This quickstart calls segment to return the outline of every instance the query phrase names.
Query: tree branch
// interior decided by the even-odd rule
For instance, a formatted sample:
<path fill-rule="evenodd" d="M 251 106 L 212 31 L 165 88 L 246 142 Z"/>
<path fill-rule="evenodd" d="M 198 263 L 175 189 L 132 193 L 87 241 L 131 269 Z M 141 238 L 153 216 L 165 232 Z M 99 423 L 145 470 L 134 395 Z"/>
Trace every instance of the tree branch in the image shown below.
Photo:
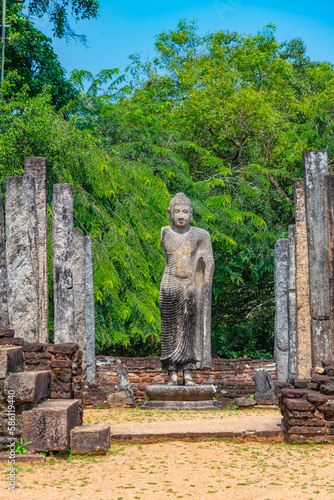
<path fill-rule="evenodd" d="M 268 174 L 268 179 L 270 182 L 281 195 L 293 205 L 295 204 L 283 190 L 279 185 L 277 181 L 276 181 L 274 177 Z"/>

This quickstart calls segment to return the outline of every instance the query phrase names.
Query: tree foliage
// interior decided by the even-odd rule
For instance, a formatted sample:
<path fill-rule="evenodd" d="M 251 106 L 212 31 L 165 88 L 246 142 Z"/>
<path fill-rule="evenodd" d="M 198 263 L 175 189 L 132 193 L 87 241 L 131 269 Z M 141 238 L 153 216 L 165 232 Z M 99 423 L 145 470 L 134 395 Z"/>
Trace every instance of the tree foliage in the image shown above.
<path fill-rule="evenodd" d="M 70 81 L 78 93 L 56 114 L 45 95 L 29 99 L 23 90 L 16 100 L 2 104 L 1 117 L 0 161 L 3 177 L 19 173 L 25 155 L 46 155 L 50 163 L 49 182 L 72 182 L 75 190 L 75 220 L 78 227 L 93 236 L 97 313 L 97 335 L 100 352 L 123 354 L 151 354 L 159 352 L 160 321 L 158 304 L 159 286 L 164 266 L 164 256 L 159 244 L 160 227 L 168 223 L 166 211 L 170 198 L 178 191 L 184 191 L 194 204 L 194 224 L 207 229 L 212 237 L 216 268 L 214 279 L 212 329 L 215 348 L 221 356 L 271 356 L 273 346 L 273 249 L 277 238 L 287 236 L 287 225 L 293 222 L 293 178 L 302 176 L 302 151 L 308 149 L 328 149 L 331 166 L 333 159 L 333 110 L 334 74 L 332 64 L 309 61 L 301 39 L 277 43 L 274 26 L 269 25 L 254 36 L 221 31 L 204 36 L 198 35 L 196 23 L 181 21 L 176 30 L 159 34 L 156 40 L 157 57 L 151 61 L 142 62 L 139 56 L 133 55 L 126 75 L 120 75 L 118 70 L 103 70 L 95 77 L 87 71 L 73 70 Z M 83 92 L 87 81 L 90 89 Z"/>
<path fill-rule="evenodd" d="M 6 73 L 13 73 L 11 80 L 12 86 L 10 95 L 14 95 L 18 91 L 26 84 L 29 88 L 27 91 L 30 96 L 34 96 L 42 92 L 47 87 L 52 96 L 52 102 L 57 109 L 63 106 L 69 101 L 75 97 L 75 89 L 67 79 L 65 71 L 53 49 L 51 39 L 45 36 L 42 32 L 35 28 L 29 19 L 22 14 L 22 8 L 14 4 L 9 4 L 9 9 L 7 15 L 7 22 L 9 22 L 10 26 L 6 33 L 7 34 L 5 59 L 5 69 Z"/>
<path fill-rule="evenodd" d="M 56 38 L 64 38 L 67 40 L 76 39 L 86 44 L 86 35 L 77 35 L 70 25 L 70 18 L 77 22 L 83 19 L 95 19 L 98 15 L 99 2 L 95 0 L 30 0 L 28 8 L 28 12 L 29 16 L 40 18 L 46 14 L 53 26 L 53 33 Z"/>

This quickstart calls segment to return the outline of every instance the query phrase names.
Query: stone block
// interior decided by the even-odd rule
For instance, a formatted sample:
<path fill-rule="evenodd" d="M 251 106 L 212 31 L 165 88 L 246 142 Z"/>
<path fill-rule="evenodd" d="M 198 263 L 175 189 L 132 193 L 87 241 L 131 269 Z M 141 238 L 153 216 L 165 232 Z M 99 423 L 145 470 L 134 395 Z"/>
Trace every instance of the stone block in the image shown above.
<path fill-rule="evenodd" d="M 281 392 L 282 396 L 286 398 L 303 398 L 305 399 L 308 393 L 308 390 L 306 389 L 292 389 L 288 388 L 286 389 L 282 389 Z"/>
<path fill-rule="evenodd" d="M 92 454 L 106 454 L 110 446 L 111 433 L 110 432 L 110 426 L 106 424 L 99 424 L 95 425 L 86 425 L 72 429 L 70 435 L 70 445 L 72 453 L 81 455 Z"/>
<path fill-rule="evenodd" d="M 81 425 L 82 420 L 79 400 L 62 400 L 49 400 L 36 407 L 29 411 L 23 412 L 22 418 L 23 420 L 23 438 L 24 442 L 31 441 L 32 443 L 26 447 L 31 451 L 59 451 L 68 449 L 70 445 L 70 431 L 75 427 Z"/>
<path fill-rule="evenodd" d="M 1 328 L 0 331 L 0 338 L 13 338 L 15 334 L 15 330 L 6 328 Z"/>
<path fill-rule="evenodd" d="M 329 384 L 327 385 L 321 385 L 320 389 L 323 394 L 328 395 L 334 395 L 334 384 Z"/>
<path fill-rule="evenodd" d="M 288 398 L 283 401 L 287 404 L 286 405 L 289 410 L 298 411 L 309 411 L 314 409 L 314 405 L 304 399 L 290 399 Z"/>
<path fill-rule="evenodd" d="M 301 426 L 297 426 L 295 427 L 291 427 L 288 431 L 289 434 L 293 434 L 312 435 L 325 435 L 326 431 L 325 427 L 311 427 Z"/>
<path fill-rule="evenodd" d="M 299 378 L 301 379 L 294 379 L 294 387 L 297 388 L 307 388 L 309 383 L 311 382 L 311 379 L 303 379 Z"/>
<path fill-rule="evenodd" d="M 23 368 L 23 357 L 22 348 L 18 346 L 16 347 L 14 346 L 10 347 L 4 346 L 0 348 L 0 379 L 5 378 L 11 373 L 20 372 Z"/>
<path fill-rule="evenodd" d="M 110 407 L 113 408 L 122 408 L 135 407 L 135 402 L 133 396 L 133 391 L 130 389 L 125 389 L 121 390 L 117 390 L 108 392 L 106 396 L 107 397 L 107 401 Z"/>
<path fill-rule="evenodd" d="M 257 404 L 255 400 L 243 397 L 241 397 L 235 399 L 235 405 L 241 407 L 249 407 L 253 406 Z"/>
<path fill-rule="evenodd" d="M 3 390 L 4 395 L 8 394 L 9 390 L 15 390 L 15 399 L 16 403 L 35 403 L 46 397 L 50 396 L 51 378 L 51 372 L 46 370 L 42 371 L 30 371 L 12 374 L 4 381 Z"/>
<path fill-rule="evenodd" d="M 22 338 L 0 338 L 0 345 L 18 346 L 22 346 L 24 341 L 23 340 Z"/>
<path fill-rule="evenodd" d="M 308 401 L 309 401 L 314 404 L 319 404 L 327 402 L 327 400 L 328 398 L 324 395 L 318 392 L 312 391 L 308 393 L 307 397 Z"/>
<path fill-rule="evenodd" d="M 326 425 L 326 421 L 322 419 L 318 419 L 317 418 L 313 419 L 310 419 L 305 422 L 305 425 L 308 427 L 323 427 Z"/>

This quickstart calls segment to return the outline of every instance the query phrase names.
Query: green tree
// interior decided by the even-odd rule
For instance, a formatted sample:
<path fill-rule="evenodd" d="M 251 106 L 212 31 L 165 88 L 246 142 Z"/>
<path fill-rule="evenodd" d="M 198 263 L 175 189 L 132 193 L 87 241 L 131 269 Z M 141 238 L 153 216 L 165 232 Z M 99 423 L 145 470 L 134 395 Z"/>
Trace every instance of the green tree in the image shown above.
<path fill-rule="evenodd" d="M 5 66 L 6 73 L 13 73 L 11 80 L 12 84 L 12 88 L 11 95 L 13 95 L 25 85 L 29 88 L 28 93 L 31 97 L 42 92 L 47 86 L 52 95 L 52 101 L 56 108 L 62 107 L 70 100 L 74 98 L 76 92 L 74 88 L 67 79 L 65 71 L 53 49 L 51 39 L 47 37 L 41 32 L 37 30 L 28 18 L 22 15 L 21 6 L 13 5 L 8 9 L 7 21 L 11 26 L 7 31 Z"/>
<path fill-rule="evenodd" d="M 47 14 L 49 19 L 53 26 L 53 33 L 56 38 L 76 39 L 83 43 L 87 41 L 85 35 L 79 35 L 71 28 L 69 19 L 71 18 L 76 22 L 77 22 L 83 19 L 95 19 L 98 15 L 99 2 L 95 0 L 30 0 L 28 8 L 28 12 L 29 16 L 40 18 Z"/>

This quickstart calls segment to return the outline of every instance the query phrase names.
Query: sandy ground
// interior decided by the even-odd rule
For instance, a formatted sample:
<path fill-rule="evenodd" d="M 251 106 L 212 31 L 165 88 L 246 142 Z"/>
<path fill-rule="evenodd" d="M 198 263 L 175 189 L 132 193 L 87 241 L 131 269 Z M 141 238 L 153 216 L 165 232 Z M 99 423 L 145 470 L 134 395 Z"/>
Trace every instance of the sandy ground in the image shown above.
<path fill-rule="evenodd" d="M 320 498 L 334 499 L 334 446 L 269 444 L 212 441 L 208 442 L 172 442 L 141 445 L 112 445 L 107 457 L 67 457 L 54 459 L 50 457 L 45 465 L 18 466 L 16 493 L 7 492 L 8 467 L 0 466 L 0 498 L 4 500 L 14 498 L 27 500 L 40 499 L 56 500 L 75 499 L 100 500 L 123 500 L 134 499 L 163 500 L 172 498 L 265 500 L 288 499 L 308 500 Z M 92 410 L 85 412 L 85 423 L 99 415 L 99 423 L 107 419 L 121 423 L 132 417 L 131 422 L 144 417 L 133 410 L 115 411 Z M 172 420 L 189 419 L 189 412 L 176 413 L 167 412 Z M 223 416 L 226 412 L 202 412 L 196 419 L 217 418 L 217 413 Z M 163 414 L 154 412 L 150 418 L 163 419 Z M 247 415 L 249 411 L 232 413 L 237 417 Z M 278 412 L 272 412 L 276 417 Z"/>

